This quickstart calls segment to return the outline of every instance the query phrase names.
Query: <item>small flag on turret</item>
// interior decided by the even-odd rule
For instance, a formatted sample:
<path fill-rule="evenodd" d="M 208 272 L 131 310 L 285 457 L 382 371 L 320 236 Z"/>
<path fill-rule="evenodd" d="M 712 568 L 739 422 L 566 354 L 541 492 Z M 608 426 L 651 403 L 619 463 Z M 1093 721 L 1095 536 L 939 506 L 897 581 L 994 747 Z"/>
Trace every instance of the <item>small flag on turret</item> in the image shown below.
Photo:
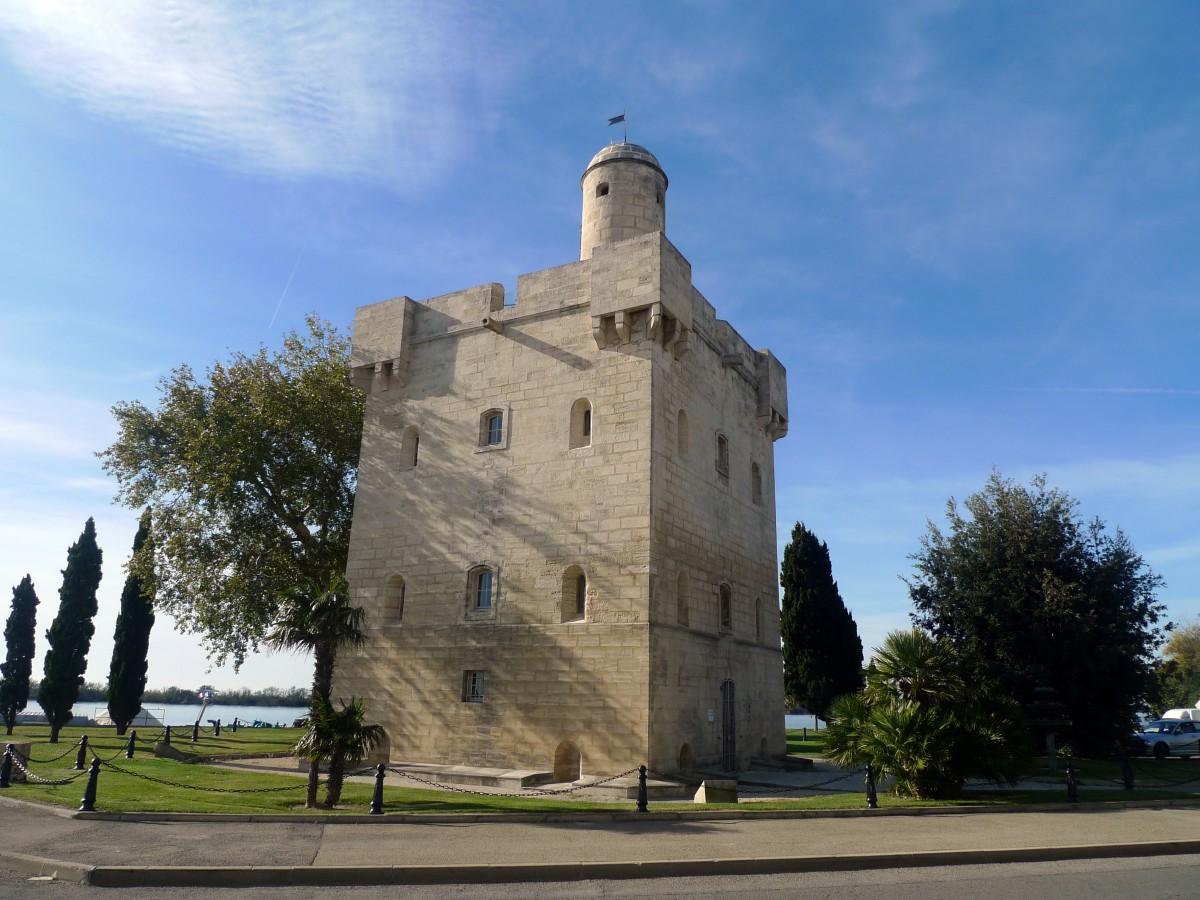
<path fill-rule="evenodd" d="M 623 113 L 615 117 L 610 118 L 608 121 L 609 126 L 624 122 L 625 120 L 625 114 Z"/>

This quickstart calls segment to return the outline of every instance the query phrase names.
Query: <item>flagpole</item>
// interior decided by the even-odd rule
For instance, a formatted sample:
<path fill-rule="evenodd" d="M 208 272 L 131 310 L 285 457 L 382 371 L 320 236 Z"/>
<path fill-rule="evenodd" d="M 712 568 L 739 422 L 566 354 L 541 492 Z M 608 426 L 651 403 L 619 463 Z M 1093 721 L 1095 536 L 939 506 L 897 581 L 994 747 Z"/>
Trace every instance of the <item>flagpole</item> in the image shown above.
<path fill-rule="evenodd" d="M 609 118 L 608 123 L 609 127 L 620 122 L 623 126 L 623 143 L 628 143 L 627 124 L 625 111 L 624 110 L 620 116 Z"/>

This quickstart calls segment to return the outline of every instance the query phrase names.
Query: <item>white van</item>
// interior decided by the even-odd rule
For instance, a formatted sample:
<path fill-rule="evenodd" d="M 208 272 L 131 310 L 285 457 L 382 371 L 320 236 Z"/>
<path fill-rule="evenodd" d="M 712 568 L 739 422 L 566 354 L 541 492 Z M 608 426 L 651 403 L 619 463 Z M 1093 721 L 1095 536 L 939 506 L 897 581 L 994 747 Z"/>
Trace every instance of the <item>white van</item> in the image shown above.
<path fill-rule="evenodd" d="M 1187 720 L 1196 722 L 1200 722 L 1200 708 L 1168 709 L 1160 718 L 1166 720 Z"/>

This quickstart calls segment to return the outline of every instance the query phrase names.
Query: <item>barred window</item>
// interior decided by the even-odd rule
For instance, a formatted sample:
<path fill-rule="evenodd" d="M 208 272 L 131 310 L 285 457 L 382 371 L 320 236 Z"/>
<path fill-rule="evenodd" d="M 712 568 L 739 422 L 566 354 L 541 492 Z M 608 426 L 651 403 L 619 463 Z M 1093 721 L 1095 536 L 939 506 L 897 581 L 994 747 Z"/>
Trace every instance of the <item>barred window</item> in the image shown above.
<path fill-rule="evenodd" d="M 462 689 L 462 702 L 482 703 L 484 700 L 485 672 L 480 670 L 465 670 L 463 674 Z"/>

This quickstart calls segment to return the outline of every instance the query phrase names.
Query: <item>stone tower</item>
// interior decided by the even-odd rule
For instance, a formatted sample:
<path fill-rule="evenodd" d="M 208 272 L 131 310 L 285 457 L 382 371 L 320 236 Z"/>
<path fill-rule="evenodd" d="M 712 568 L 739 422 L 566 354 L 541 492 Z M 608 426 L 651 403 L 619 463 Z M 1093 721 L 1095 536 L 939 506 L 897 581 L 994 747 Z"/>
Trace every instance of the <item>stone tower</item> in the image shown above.
<path fill-rule="evenodd" d="M 595 155 L 581 179 L 583 194 L 583 207 L 580 260 L 590 259 L 594 247 L 616 243 L 625 239 L 655 232 L 665 232 L 665 194 L 668 182 L 656 158 L 641 146 L 625 143 L 610 145 Z"/>
<path fill-rule="evenodd" d="M 624 771 L 643 763 L 662 772 L 686 771 L 696 765 L 743 769 L 752 758 L 785 753 L 774 502 L 773 442 L 788 431 L 785 370 L 768 351 L 752 349 L 691 284 L 690 265 L 664 236 L 666 177 L 656 158 L 642 147 L 622 142 L 601 149 L 584 171 L 580 261 L 519 277 L 515 304 L 505 305 L 502 285 L 488 284 L 418 302 L 402 297 L 362 308 L 355 315 L 351 377 L 368 395 L 348 572 L 353 597 L 368 612 L 368 644 L 340 661 L 334 695 L 365 697 L 370 718 L 388 729 L 390 760 L 552 770 L 558 779 Z"/>

